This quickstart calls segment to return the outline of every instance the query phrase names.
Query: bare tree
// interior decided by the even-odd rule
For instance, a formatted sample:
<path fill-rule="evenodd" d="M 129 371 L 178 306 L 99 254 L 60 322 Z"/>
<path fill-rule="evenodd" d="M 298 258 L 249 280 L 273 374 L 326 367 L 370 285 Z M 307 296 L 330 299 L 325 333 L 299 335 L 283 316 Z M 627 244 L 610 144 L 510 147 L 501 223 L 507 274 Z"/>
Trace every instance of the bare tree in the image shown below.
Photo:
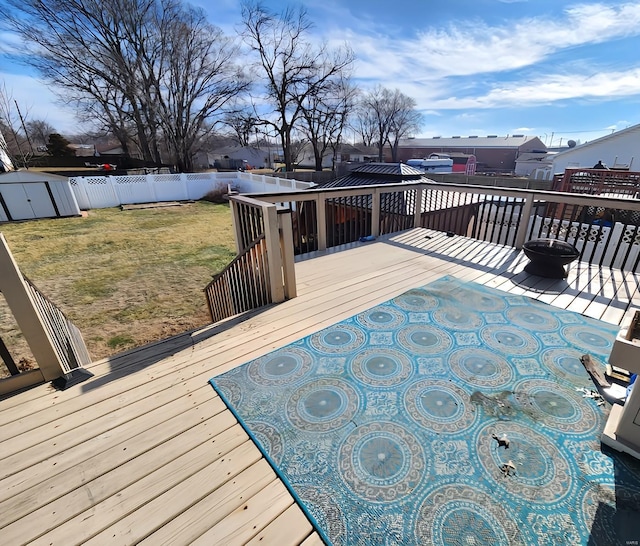
<path fill-rule="evenodd" d="M 193 149 L 208 120 L 217 115 L 230 98 L 246 86 L 233 64 L 233 46 L 218 29 L 207 23 L 203 11 L 184 6 L 179 0 L 5 0 L 14 8 L 9 11 L 8 19 L 12 27 L 24 40 L 27 52 L 26 62 L 36 67 L 47 81 L 53 84 L 68 101 L 73 101 L 86 113 L 99 116 L 101 123 L 117 137 L 125 150 L 134 142 L 145 160 L 160 163 L 160 140 L 165 140 L 179 169 L 190 168 Z"/>
<path fill-rule="evenodd" d="M 48 141 L 49 135 L 57 132 L 54 127 L 44 120 L 32 120 L 26 122 L 26 129 L 33 145 L 36 149 L 45 147 Z"/>
<path fill-rule="evenodd" d="M 369 147 L 373 146 L 375 142 L 375 137 L 377 125 L 376 122 L 375 117 L 370 109 L 362 101 L 356 106 L 354 118 L 351 123 L 352 128 L 359 136 L 364 146 Z"/>
<path fill-rule="evenodd" d="M 264 122 L 272 126 L 280 136 L 286 170 L 293 170 L 292 134 L 301 114 L 302 105 L 308 98 L 321 93 L 326 83 L 347 69 L 353 63 L 353 53 L 347 48 L 331 51 L 324 45 L 315 48 L 307 37 L 311 24 L 304 9 L 296 9 L 288 8 L 279 14 L 270 11 L 260 3 L 245 3 L 242 8 L 242 14 L 244 30 L 243 37 L 258 59 L 256 63 L 257 72 L 264 75 L 265 98 L 272 106 L 272 118 L 263 118 Z"/>
<path fill-rule="evenodd" d="M 0 88 L 0 130 L 6 137 L 2 139 L 4 142 L 3 146 L 5 154 L 21 167 L 28 167 L 29 161 L 33 155 L 32 147 L 23 129 L 24 125 L 25 119 L 18 111 L 17 103 L 10 93 L 3 84 Z"/>
<path fill-rule="evenodd" d="M 334 80 L 328 80 L 323 88 L 316 93 L 307 95 L 301 103 L 302 132 L 306 135 L 312 147 L 314 156 L 315 170 L 319 171 L 323 170 L 322 164 L 324 155 L 330 148 L 333 152 L 332 168 L 335 164 L 337 152 L 342 140 L 342 134 L 347 124 L 347 120 L 353 109 L 357 92 L 356 88 L 352 86 L 347 77 L 344 75 Z"/>
<path fill-rule="evenodd" d="M 360 112 L 364 114 L 364 119 L 360 120 L 361 125 L 371 131 L 372 138 L 378 149 L 378 160 L 383 161 L 383 150 L 386 143 L 390 145 L 392 153 L 392 161 L 397 161 L 397 152 L 399 140 L 418 130 L 422 122 L 422 115 L 415 109 L 416 104 L 414 99 L 403 94 L 398 89 L 392 90 L 378 86 L 363 96 L 360 107 Z"/>
<path fill-rule="evenodd" d="M 234 140 L 241 146 L 249 146 L 251 137 L 255 134 L 257 135 L 259 123 L 255 113 L 251 110 L 245 108 L 243 109 L 237 109 L 227 114 L 224 119 L 224 123 L 233 131 Z"/>
<path fill-rule="evenodd" d="M 179 170 L 192 170 L 192 157 L 198 138 L 214 126 L 206 123 L 217 117 L 221 122 L 224 107 L 231 104 L 238 95 L 247 88 L 248 83 L 241 70 L 232 62 L 238 52 L 230 40 L 224 36 L 221 30 L 207 23 L 204 11 L 186 7 L 161 36 L 171 44 L 170 55 L 166 56 L 165 67 L 159 78 L 160 85 L 157 91 L 162 127 L 170 149 L 174 151 Z"/>
<path fill-rule="evenodd" d="M 423 117 L 421 113 L 416 110 L 416 101 L 412 98 L 405 95 L 396 90 L 394 90 L 392 97 L 391 109 L 393 113 L 387 142 L 390 146 L 392 157 L 392 162 L 398 162 L 398 149 L 399 141 L 404 138 L 412 135 L 419 131 L 423 122 Z"/>

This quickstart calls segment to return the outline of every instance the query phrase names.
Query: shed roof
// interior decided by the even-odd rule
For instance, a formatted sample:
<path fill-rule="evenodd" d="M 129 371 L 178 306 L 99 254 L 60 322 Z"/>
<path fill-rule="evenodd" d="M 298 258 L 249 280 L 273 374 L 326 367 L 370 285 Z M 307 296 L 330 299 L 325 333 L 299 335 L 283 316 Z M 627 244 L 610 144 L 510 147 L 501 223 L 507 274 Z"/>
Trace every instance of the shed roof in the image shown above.
<path fill-rule="evenodd" d="M 4 173 L 0 173 L 0 183 L 19 183 L 32 182 L 53 181 L 68 181 L 67 177 L 51 174 L 47 172 L 25 170 L 12 171 Z"/>

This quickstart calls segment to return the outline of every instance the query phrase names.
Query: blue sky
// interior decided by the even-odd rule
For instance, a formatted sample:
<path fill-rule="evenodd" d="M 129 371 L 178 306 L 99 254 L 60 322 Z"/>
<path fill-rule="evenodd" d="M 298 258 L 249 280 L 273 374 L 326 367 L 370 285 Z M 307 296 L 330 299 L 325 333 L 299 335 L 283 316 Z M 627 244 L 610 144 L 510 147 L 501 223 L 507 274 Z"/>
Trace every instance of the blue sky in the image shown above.
<path fill-rule="evenodd" d="M 416 100 L 425 117 L 425 124 L 419 136 L 449 136 L 525 134 L 538 135 L 548 145 L 558 145 L 572 139 L 584 142 L 640 122 L 640 1 L 628 2 L 541 0 L 384 0 L 317 0 L 303 3 L 314 24 L 313 37 L 336 45 L 349 43 L 357 57 L 355 76 L 360 89 L 366 90 L 378 83 L 386 87 L 399 89 Z M 77 127 L 72 113 L 55 103 L 52 92 L 19 67 L 12 66 L 0 57 L 0 79 L 27 110 L 31 118 L 45 119 L 59 130 L 71 132 Z M 193 0 L 191 4 L 203 6 L 212 22 L 231 34 L 240 26 L 240 3 L 232 0 Z M 274 10 L 294 4 L 271 0 L 264 0 L 264 4 Z"/>

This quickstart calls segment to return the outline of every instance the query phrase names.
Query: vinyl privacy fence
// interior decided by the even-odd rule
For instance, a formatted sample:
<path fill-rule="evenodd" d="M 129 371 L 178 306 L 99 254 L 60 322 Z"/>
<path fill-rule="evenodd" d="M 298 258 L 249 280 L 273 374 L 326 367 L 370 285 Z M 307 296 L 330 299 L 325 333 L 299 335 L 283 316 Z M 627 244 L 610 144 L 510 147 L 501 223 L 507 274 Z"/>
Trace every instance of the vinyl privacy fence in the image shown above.
<path fill-rule="evenodd" d="M 84 210 L 113 207 L 128 204 L 197 200 L 202 198 L 208 193 L 214 191 L 226 191 L 230 187 L 244 193 L 259 192 L 282 192 L 306 189 L 315 184 L 243 172 L 226 172 L 224 173 L 192 173 L 113 176 L 72 177 L 69 180 L 80 210 Z"/>

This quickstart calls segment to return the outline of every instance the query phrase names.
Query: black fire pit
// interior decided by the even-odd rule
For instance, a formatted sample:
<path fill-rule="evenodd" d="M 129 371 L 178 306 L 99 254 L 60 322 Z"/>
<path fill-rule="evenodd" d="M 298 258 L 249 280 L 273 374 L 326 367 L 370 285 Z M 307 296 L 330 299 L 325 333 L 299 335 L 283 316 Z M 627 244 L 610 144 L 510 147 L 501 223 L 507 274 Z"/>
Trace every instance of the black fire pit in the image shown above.
<path fill-rule="evenodd" d="M 530 262 L 525 268 L 525 272 L 535 275 L 551 278 L 565 278 L 567 274 L 564 266 L 579 258 L 579 252 L 574 246 L 564 241 L 553 239 L 536 239 L 524 243 L 523 248 L 525 255 L 529 258 Z"/>

